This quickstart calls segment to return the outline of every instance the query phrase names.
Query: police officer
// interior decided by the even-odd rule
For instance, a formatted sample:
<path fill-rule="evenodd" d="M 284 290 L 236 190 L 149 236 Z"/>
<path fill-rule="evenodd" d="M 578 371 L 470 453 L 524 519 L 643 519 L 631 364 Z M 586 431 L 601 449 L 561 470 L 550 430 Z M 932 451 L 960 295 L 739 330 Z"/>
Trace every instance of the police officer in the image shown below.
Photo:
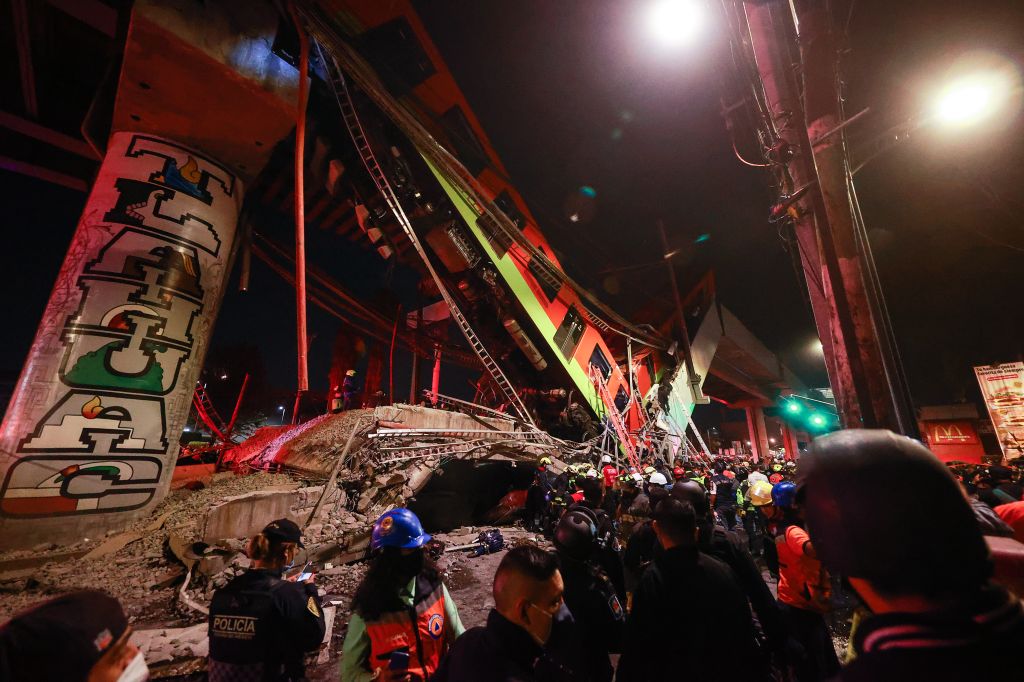
<path fill-rule="evenodd" d="M 317 649 L 325 634 L 325 621 L 317 590 L 311 578 L 302 584 L 281 579 L 282 572 L 294 562 L 299 548 L 303 547 L 299 527 L 289 519 L 279 519 L 268 524 L 261 533 L 250 539 L 247 552 L 251 562 L 251 568 L 214 593 L 209 612 L 209 658 L 208 673 L 210 682 L 239 682 L 292 681 L 305 679 L 303 653 Z"/>
<path fill-rule="evenodd" d="M 587 646 L 588 651 L 583 663 L 585 678 L 597 682 L 611 682 L 613 675 L 609 654 L 620 652 L 625 623 L 625 614 L 618 593 L 604 570 L 593 560 L 597 543 L 597 530 L 590 516 L 578 509 L 571 509 L 564 514 L 558 524 L 553 539 L 560 562 L 560 568 L 564 583 L 564 599 Z"/>
<path fill-rule="evenodd" d="M 419 682 L 430 678 L 455 639 L 464 631 L 456 606 L 435 567 L 426 560 L 424 547 L 432 538 L 424 530 L 418 517 L 409 509 L 399 508 L 382 514 L 374 524 L 371 537 L 372 562 L 352 601 L 352 614 L 343 647 L 341 682 L 378 680 Z"/>

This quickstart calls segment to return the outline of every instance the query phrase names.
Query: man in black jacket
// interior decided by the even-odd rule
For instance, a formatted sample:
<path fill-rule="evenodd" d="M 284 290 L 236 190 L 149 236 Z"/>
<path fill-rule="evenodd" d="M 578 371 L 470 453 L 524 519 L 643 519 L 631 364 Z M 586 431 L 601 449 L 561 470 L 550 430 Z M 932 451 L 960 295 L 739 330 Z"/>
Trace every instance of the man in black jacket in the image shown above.
<path fill-rule="evenodd" d="M 457 639 L 432 678 L 432 682 L 540 682 L 577 679 L 573 674 L 550 657 L 545 649 L 557 625 L 560 612 L 565 611 L 563 600 L 563 583 L 556 556 L 531 545 L 521 545 L 509 551 L 501 561 L 495 575 L 493 587 L 495 606 L 488 615 L 486 626 L 472 628 Z"/>
<path fill-rule="evenodd" d="M 626 640 L 620 660 L 617 681 L 677 679 L 680 675 L 669 671 L 682 664 L 689 680 L 757 680 L 763 677 L 755 647 L 753 623 L 746 597 L 729 566 L 698 551 L 696 517 L 692 504 L 668 498 L 654 509 L 653 528 L 664 551 L 657 556 L 644 574 L 633 598 L 633 609 L 628 619 Z"/>
<path fill-rule="evenodd" d="M 772 652 L 779 656 L 784 656 L 787 647 L 794 648 L 782 619 L 778 604 L 764 580 L 760 570 L 738 536 L 714 523 L 703 487 L 694 481 L 675 483 L 670 493 L 673 498 L 691 504 L 695 510 L 699 535 L 698 544 L 700 551 L 720 560 L 731 568 L 751 605 Z"/>
<path fill-rule="evenodd" d="M 597 539 L 597 532 L 592 518 L 580 509 L 570 509 L 563 516 L 556 528 L 553 540 L 556 548 L 565 589 L 565 601 L 576 623 L 580 638 L 586 644 L 579 667 L 588 680 L 595 682 L 611 682 L 614 672 L 609 655 L 620 651 L 625 623 L 625 612 L 614 585 L 594 556 Z"/>
<path fill-rule="evenodd" d="M 816 440 L 801 463 L 797 494 L 817 556 L 832 573 L 842 575 L 872 614 L 859 625 L 852 643 L 857 658 L 840 672 L 840 680 L 881 682 L 911 680 L 945 681 L 1022 679 L 1019 657 L 1024 647 L 1024 615 L 1019 599 L 990 580 L 992 569 L 990 554 L 967 501 L 948 469 L 920 443 L 888 431 L 858 429 L 834 433 Z"/>

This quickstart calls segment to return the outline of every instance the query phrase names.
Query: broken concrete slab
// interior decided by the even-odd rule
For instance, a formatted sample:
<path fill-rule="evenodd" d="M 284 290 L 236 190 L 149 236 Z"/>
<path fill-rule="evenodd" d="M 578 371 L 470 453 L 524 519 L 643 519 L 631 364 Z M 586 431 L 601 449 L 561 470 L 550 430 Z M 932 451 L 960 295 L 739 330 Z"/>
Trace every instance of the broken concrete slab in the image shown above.
<path fill-rule="evenodd" d="M 141 533 L 135 532 L 125 532 L 108 539 L 90 551 L 81 558 L 84 560 L 89 560 L 99 558 L 103 556 L 115 553 L 129 544 L 144 537 Z"/>
<path fill-rule="evenodd" d="M 294 490 L 262 490 L 231 498 L 211 508 L 207 516 L 202 539 L 209 544 L 224 538 L 240 538 L 255 535 L 273 520 L 288 517 L 298 521 L 290 513 L 291 508 L 295 505 L 297 498 Z"/>
<path fill-rule="evenodd" d="M 413 429 L 440 428 L 461 431 L 471 431 L 486 428 L 498 431 L 513 431 L 514 425 L 513 421 L 486 417 L 472 417 L 464 413 L 404 404 L 398 404 L 390 406 L 375 407 L 373 415 L 376 420 L 404 428 Z"/>

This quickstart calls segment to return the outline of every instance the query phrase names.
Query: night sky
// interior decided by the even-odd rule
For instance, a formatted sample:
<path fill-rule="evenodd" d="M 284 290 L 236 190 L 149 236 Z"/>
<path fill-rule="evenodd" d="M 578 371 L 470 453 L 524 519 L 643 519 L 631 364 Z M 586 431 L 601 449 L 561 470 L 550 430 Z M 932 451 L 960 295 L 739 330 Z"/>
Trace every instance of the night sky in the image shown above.
<path fill-rule="evenodd" d="M 694 282 L 709 268 L 715 269 L 721 300 L 811 385 L 824 384 L 823 366 L 810 349 L 815 331 L 791 259 L 767 216 L 772 199 L 766 175 L 735 160 L 719 111 L 721 42 L 712 26 L 693 45 L 669 52 L 645 35 L 640 17 L 646 2 L 524 0 L 519 2 L 428 0 L 415 3 L 441 52 L 567 270 L 627 315 L 652 298 L 670 299 L 662 267 L 634 268 L 660 258 L 655 220 L 664 218 L 673 247 L 684 247 L 683 283 Z M 916 404 L 921 405 L 977 398 L 971 365 L 1019 359 L 1024 351 L 1023 202 L 1024 118 L 1018 115 L 1003 126 L 956 133 L 923 131 L 869 165 L 857 178 L 859 194 Z M 1016 1 L 963 2 L 902 0 L 898 3 L 859 0 L 850 15 L 846 111 L 874 110 L 851 134 L 856 143 L 920 110 L 946 69 L 964 52 L 984 47 L 1024 65 L 1024 11 Z M 0 373 L 8 381 L 19 371 L 84 200 L 81 193 L 0 171 L 0 195 L 6 208 L 5 313 L 7 332 L 0 336 Z M 271 383 L 287 389 L 294 385 L 293 293 L 255 262 L 252 293 L 227 297 L 213 345 L 247 341 L 260 346 Z M 340 323 L 311 307 L 311 378 L 314 388 L 325 389 L 330 343 Z M 567 220 L 566 201 L 586 186 L 596 190 L 595 213 L 577 224 Z M 352 278 L 368 287 L 388 284 L 378 265 Z M 736 140 L 742 152 L 754 157 L 754 139 L 741 129 Z M 847 3 L 837 2 L 837 13 L 847 17 Z"/>

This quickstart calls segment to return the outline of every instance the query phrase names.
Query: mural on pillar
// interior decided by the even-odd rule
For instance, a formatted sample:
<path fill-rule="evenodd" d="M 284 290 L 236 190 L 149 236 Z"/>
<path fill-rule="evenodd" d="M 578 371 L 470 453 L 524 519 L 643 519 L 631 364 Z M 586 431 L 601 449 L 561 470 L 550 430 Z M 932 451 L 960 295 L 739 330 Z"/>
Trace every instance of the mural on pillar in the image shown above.
<path fill-rule="evenodd" d="M 3 449 L 14 443 L 0 494 L 0 514 L 7 517 L 32 517 L 128 511 L 146 506 L 165 490 L 195 379 L 226 277 L 226 260 L 235 229 L 240 201 L 240 184 L 228 170 L 186 148 L 149 136 L 121 132 L 114 136 L 46 312 L 14 399 L 4 424 Z"/>

